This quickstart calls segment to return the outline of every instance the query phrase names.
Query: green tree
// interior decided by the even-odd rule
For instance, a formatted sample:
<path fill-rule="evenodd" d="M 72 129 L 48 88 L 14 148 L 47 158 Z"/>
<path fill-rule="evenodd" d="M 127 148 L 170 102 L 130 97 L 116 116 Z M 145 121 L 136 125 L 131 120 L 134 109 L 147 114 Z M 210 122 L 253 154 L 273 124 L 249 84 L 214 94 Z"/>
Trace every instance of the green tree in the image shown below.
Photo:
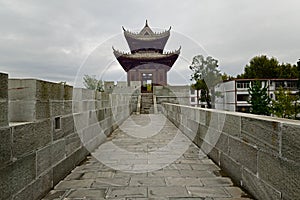
<path fill-rule="evenodd" d="M 292 118 L 292 117 L 296 119 L 296 117 L 299 112 L 299 106 L 297 103 L 297 96 L 293 96 L 289 90 L 286 90 L 282 87 L 280 87 L 278 91 L 275 92 L 275 94 L 276 100 L 272 100 L 272 114 L 273 114 L 278 117 L 285 118 Z"/>
<path fill-rule="evenodd" d="M 214 86 L 218 83 L 222 81 L 221 77 L 223 77 L 218 69 L 218 60 L 217 60 L 210 56 L 206 57 L 206 58 L 202 55 L 198 55 L 193 58 L 192 64 L 188 67 L 192 70 L 191 79 L 192 80 L 196 82 L 192 85 L 197 91 L 197 98 L 199 101 L 199 92 L 201 89 L 201 101 L 203 101 L 207 103 L 207 107 L 210 108 L 214 107 L 211 102 L 214 102 L 214 97 L 215 95 L 214 90 Z"/>
<path fill-rule="evenodd" d="M 197 106 L 199 106 L 199 101 L 204 102 L 206 102 L 209 108 L 210 106 L 211 108 L 210 98 L 207 85 L 206 84 L 204 80 L 203 79 L 199 79 L 196 83 L 192 84 L 192 88 L 194 88 L 196 90 L 197 94 Z M 199 93 L 200 91 L 200 95 Z"/>
<path fill-rule="evenodd" d="M 262 56 L 257 56 L 251 59 L 249 64 L 245 66 L 243 74 L 237 76 L 237 78 L 249 78 L 260 79 L 267 78 L 297 78 L 297 66 L 286 63 L 279 64 L 279 62 L 276 58 L 272 57 L 273 58 L 269 58 L 265 55 L 260 55 Z"/>
<path fill-rule="evenodd" d="M 270 113 L 270 105 L 271 99 L 268 95 L 267 92 L 267 88 L 265 85 L 263 88 L 260 81 L 255 81 L 251 83 L 251 85 L 248 90 L 250 96 L 249 97 L 248 103 L 252 104 L 251 105 L 251 107 L 250 111 L 252 114 L 265 115 L 269 115 Z"/>
<path fill-rule="evenodd" d="M 86 88 L 88 89 L 100 91 L 103 91 L 103 84 L 102 80 L 98 80 L 95 75 L 91 76 L 87 75 L 84 75 L 83 79 L 84 81 L 83 83 Z"/>

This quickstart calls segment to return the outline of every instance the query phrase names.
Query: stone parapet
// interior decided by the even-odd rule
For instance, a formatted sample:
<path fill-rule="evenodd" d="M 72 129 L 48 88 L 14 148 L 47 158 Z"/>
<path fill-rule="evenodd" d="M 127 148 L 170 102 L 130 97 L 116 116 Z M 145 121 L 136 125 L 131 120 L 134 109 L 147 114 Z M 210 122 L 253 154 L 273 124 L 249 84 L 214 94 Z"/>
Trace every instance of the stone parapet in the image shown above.
<path fill-rule="evenodd" d="M 244 188 L 257 199 L 300 199 L 300 147 L 300 122 L 298 121 L 262 116 L 241 113 L 237 113 L 192 107 L 168 103 L 163 103 L 163 112 L 170 120 L 196 144 L 214 160 L 236 183 Z"/>
<path fill-rule="evenodd" d="M 7 200 L 28 199 L 35 200 L 40 199 L 63 178 L 91 152 L 101 144 L 111 132 L 117 128 L 136 108 L 136 98 L 134 88 L 121 88 L 127 93 L 117 93 L 113 94 L 109 93 L 77 88 L 60 83 L 54 83 L 40 80 L 30 79 L 12 79 L 8 80 L 7 74 L 0 74 L 0 105 L 1 103 L 0 130 L 1 141 L 0 150 L 0 200 Z"/>

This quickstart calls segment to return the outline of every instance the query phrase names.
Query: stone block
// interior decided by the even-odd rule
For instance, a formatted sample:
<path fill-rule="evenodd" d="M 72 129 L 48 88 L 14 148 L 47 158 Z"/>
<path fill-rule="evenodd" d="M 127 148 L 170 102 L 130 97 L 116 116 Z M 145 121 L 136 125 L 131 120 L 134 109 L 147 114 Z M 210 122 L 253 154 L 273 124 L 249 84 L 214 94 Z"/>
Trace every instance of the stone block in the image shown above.
<path fill-rule="evenodd" d="M 247 191 L 257 199 L 272 200 L 279 200 L 281 199 L 281 195 L 279 191 L 274 188 L 273 187 L 262 180 L 258 178 L 251 172 L 245 169 L 243 169 L 242 172 L 242 176 L 243 186 Z M 270 170 L 270 166 L 268 169 Z"/>
<path fill-rule="evenodd" d="M 19 159 L 11 165 L 12 169 L 11 174 L 12 172 L 10 179 L 12 179 L 12 183 L 10 186 L 12 190 L 13 195 L 14 194 L 21 190 L 21 189 L 25 187 L 30 183 L 36 178 L 36 155 L 37 154 L 33 153 Z"/>
<path fill-rule="evenodd" d="M 216 132 L 216 135 L 219 136 L 215 146 L 217 149 L 224 153 L 228 153 L 229 147 L 229 138 L 227 134 Z"/>
<path fill-rule="evenodd" d="M 57 83 L 48 82 L 39 80 L 37 80 L 36 85 L 36 96 L 37 100 L 41 101 L 56 100 L 63 100 L 64 96 L 64 88 L 63 84 Z"/>
<path fill-rule="evenodd" d="M 69 100 L 67 100 L 65 101 L 64 102 L 63 115 L 68 115 L 73 113 L 73 101 Z"/>
<path fill-rule="evenodd" d="M 52 165 L 51 160 L 51 146 L 53 145 L 49 145 L 44 148 L 39 150 L 36 152 L 37 158 L 37 176 L 39 176 L 44 172 L 50 169 Z"/>
<path fill-rule="evenodd" d="M 240 137 L 241 133 L 241 117 L 236 115 L 226 114 L 225 113 L 225 118 L 223 123 L 222 132 L 229 134 L 233 136 Z"/>
<path fill-rule="evenodd" d="M 35 124 L 33 123 L 26 123 L 24 124 L 23 124 L 15 126 L 12 127 L 13 141 L 12 147 L 13 157 L 19 157 L 30 152 L 32 152 L 37 148 L 37 144 L 35 134 Z"/>
<path fill-rule="evenodd" d="M 13 200 L 19 200 L 30 199 L 34 200 L 41 199 L 49 192 L 52 187 L 52 169 L 45 174 L 40 177 L 31 184 L 26 187 L 20 192 L 15 195 L 14 194 Z"/>
<path fill-rule="evenodd" d="M 199 146 L 201 150 L 213 160 L 214 160 L 215 163 L 220 163 L 220 152 L 213 146 L 205 141 L 201 139 L 200 138 L 200 142 L 201 146 Z"/>
<path fill-rule="evenodd" d="M 238 163 L 229 157 L 227 154 L 221 153 L 220 156 L 220 165 L 221 169 L 227 173 L 237 185 L 241 185 L 242 175 L 242 167 L 240 163 Z"/>
<path fill-rule="evenodd" d="M 36 142 L 36 146 L 39 147 L 43 147 L 50 143 L 52 139 L 52 130 L 51 121 L 50 119 L 46 119 L 44 120 L 38 121 L 34 123 L 34 129 L 35 133 L 34 135 L 34 139 Z"/>
<path fill-rule="evenodd" d="M 36 119 L 41 119 L 50 118 L 50 102 L 48 101 L 36 101 Z"/>
<path fill-rule="evenodd" d="M 88 121 L 88 117 L 89 117 L 88 113 L 80 113 L 78 114 L 74 114 L 74 120 L 75 128 L 78 132 L 79 131 L 89 126 Z"/>
<path fill-rule="evenodd" d="M 12 138 L 11 129 L 9 128 L 0 128 L 0 136 L 1 140 L 0 145 L 0 168 L 8 162 L 10 162 L 12 158 Z"/>
<path fill-rule="evenodd" d="M 32 101 L 36 100 L 36 80 L 32 79 L 9 79 L 8 82 L 8 88 L 9 88 L 8 92 L 9 100 L 13 101 L 13 100 Z"/>
<path fill-rule="evenodd" d="M 0 100 L 0 127 L 3 126 L 8 126 L 8 101 L 6 100 Z"/>
<path fill-rule="evenodd" d="M 276 153 L 279 153 L 279 140 L 280 124 L 279 122 L 263 119 L 246 117 L 242 117 L 241 120 L 241 136 L 244 141 L 251 143 L 258 146 L 263 149 Z"/>
<path fill-rule="evenodd" d="M 218 113 L 216 112 L 206 111 L 206 123 L 205 125 L 210 128 L 217 130 L 219 130 L 219 128 Z"/>
<path fill-rule="evenodd" d="M 68 85 L 64 85 L 64 100 L 72 100 L 73 96 L 73 87 Z"/>
<path fill-rule="evenodd" d="M 258 152 L 257 148 L 254 147 L 250 145 L 243 141 L 233 138 L 230 137 L 229 140 L 229 144 L 228 155 L 237 162 L 244 166 L 246 168 L 255 173 L 257 172 L 257 152 Z"/>
<path fill-rule="evenodd" d="M 0 100 L 3 99 L 7 100 L 8 98 L 8 74 L 2 73 L 0 73 Z"/>
<path fill-rule="evenodd" d="M 8 166 L 0 168 L 0 199 L 3 200 L 11 199 L 12 193 L 13 193 L 12 189 L 13 181 L 13 170 L 12 165 L 8 165 Z"/>
<path fill-rule="evenodd" d="M 290 160 L 292 160 L 298 163 L 300 163 L 300 124 L 296 125 L 284 123 L 282 129 L 282 148 L 281 153 L 282 151 L 282 156 Z"/>
<path fill-rule="evenodd" d="M 258 174 L 260 178 L 271 185 L 278 190 L 288 199 L 300 199 L 300 187 L 299 189 L 300 181 L 300 175 L 299 170 L 300 166 L 298 162 L 289 161 L 265 152 L 259 151 L 258 158 Z"/>
<path fill-rule="evenodd" d="M 9 106 L 8 117 L 10 122 L 25 122 L 34 121 L 36 117 L 35 118 L 36 114 L 35 101 L 31 100 L 25 101 L 25 100 L 23 101 L 9 101 Z"/>
<path fill-rule="evenodd" d="M 64 139 L 62 140 L 56 141 L 56 142 L 52 144 L 51 149 L 51 161 L 52 165 L 55 165 L 56 164 L 63 159 L 64 159 L 66 154 L 65 153 L 65 141 Z"/>
<path fill-rule="evenodd" d="M 53 185 L 55 185 L 61 180 L 68 175 L 69 172 L 87 156 L 89 152 L 84 148 L 81 148 L 69 156 L 67 157 L 55 166 L 53 168 Z"/>
<path fill-rule="evenodd" d="M 64 110 L 64 102 L 62 101 L 50 101 L 50 116 L 53 117 L 62 115 Z"/>
<path fill-rule="evenodd" d="M 33 123 L 23 123 L 12 127 L 13 141 L 12 151 L 14 157 L 19 157 L 30 152 L 35 151 L 36 148 L 42 147 L 51 142 L 51 127 L 50 120 L 46 120 L 44 121 Z"/>
<path fill-rule="evenodd" d="M 62 117 L 61 119 L 61 123 L 64 136 L 66 136 L 74 133 L 75 129 L 75 127 L 73 115 L 68 115 L 70 116 Z"/>
<path fill-rule="evenodd" d="M 69 156 L 71 154 L 81 146 L 81 141 L 77 133 L 73 133 L 75 134 L 68 135 L 65 139 L 65 144 L 66 146 L 65 145 L 66 156 Z"/>
<path fill-rule="evenodd" d="M 72 155 L 63 160 L 55 166 L 53 168 L 53 185 L 54 185 L 58 184 L 61 180 L 69 174 L 69 173 L 75 166 L 73 154 Z"/>

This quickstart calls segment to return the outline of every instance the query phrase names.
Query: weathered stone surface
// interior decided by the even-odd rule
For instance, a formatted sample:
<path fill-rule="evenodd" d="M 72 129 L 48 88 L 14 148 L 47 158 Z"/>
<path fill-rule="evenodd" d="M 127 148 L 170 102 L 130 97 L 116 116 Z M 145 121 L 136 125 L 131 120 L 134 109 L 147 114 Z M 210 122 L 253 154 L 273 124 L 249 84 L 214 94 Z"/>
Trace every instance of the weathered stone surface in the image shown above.
<path fill-rule="evenodd" d="M 63 114 L 64 103 L 61 99 L 61 101 L 57 101 L 54 100 L 50 101 L 50 116 L 52 117 L 59 116 Z"/>
<path fill-rule="evenodd" d="M 8 89 L 9 87 L 8 95 L 10 100 L 23 100 L 21 101 L 35 100 L 36 98 L 36 80 L 32 79 L 9 79 L 8 82 Z"/>
<path fill-rule="evenodd" d="M 65 158 L 65 140 L 60 140 L 58 141 L 57 141 L 51 145 L 51 161 L 52 165 L 54 165 L 60 161 Z"/>
<path fill-rule="evenodd" d="M 278 190 L 283 192 L 281 193 L 288 199 L 296 199 L 300 198 L 300 187 L 299 189 L 300 181 L 300 175 L 299 170 L 300 166 L 299 163 L 282 159 L 277 156 L 274 156 L 264 152 L 260 151 L 258 155 L 258 174 L 260 178 L 264 180 Z"/>
<path fill-rule="evenodd" d="M 51 146 L 53 145 L 49 145 L 44 148 L 39 150 L 36 152 L 37 158 L 37 176 L 38 176 L 48 169 L 50 169 L 52 165 L 51 160 Z"/>
<path fill-rule="evenodd" d="M 0 128 L 0 136 L 1 140 L 0 145 L 0 169 L 6 163 L 11 161 L 12 157 L 12 139 L 11 128 Z"/>
<path fill-rule="evenodd" d="M 46 119 L 44 120 L 38 121 L 34 123 L 34 134 L 35 138 L 34 139 L 36 142 L 37 147 L 42 147 L 50 143 L 52 138 L 52 133 L 51 135 L 52 129 L 51 131 L 52 126 L 51 125 L 51 121 L 50 119 Z"/>
<path fill-rule="evenodd" d="M 74 113 L 73 112 L 73 104 L 72 100 L 65 100 L 64 102 L 63 115 L 66 115 Z"/>
<path fill-rule="evenodd" d="M 50 116 L 50 102 L 48 101 L 36 101 L 36 119 L 42 119 L 49 118 Z"/>
<path fill-rule="evenodd" d="M 158 177 L 150 177 L 146 178 L 142 177 L 133 177 L 135 178 L 131 178 L 130 183 L 129 185 L 132 186 L 139 186 L 137 187 L 144 186 L 165 186 L 166 184 L 164 178 Z"/>
<path fill-rule="evenodd" d="M 170 186 L 203 186 L 203 183 L 201 182 L 201 178 L 187 177 L 166 177 L 165 180 L 167 185 Z"/>
<path fill-rule="evenodd" d="M 275 153 L 279 153 L 279 141 L 280 123 L 275 121 L 246 117 L 242 117 L 241 132 L 241 136 L 244 141 L 251 143 L 260 147 L 266 150 L 271 151 Z"/>
<path fill-rule="evenodd" d="M 149 187 L 148 190 L 148 194 L 150 198 L 163 197 L 179 197 L 188 196 L 188 193 L 185 187 L 177 186 L 167 186 L 165 187 Z"/>
<path fill-rule="evenodd" d="M 71 154 L 81 146 L 81 141 L 77 133 L 73 133 L 75 134 L 68 135 L 65 139 L 65 144 L 66 146 L 65 145 L 66 156 L 70 155 Z"/>
<path fill-rule="evenodd" d="M 236 115 L 226 114 L 225 113 L 225 118 L 223 123 L 223 127 L 221 127 L 222 132 L 229 134 L 233 136 L 240 137 L 241 133 L 241 117 Z M 223 117 L 222 118 L 223 120 Z"/>
<path fill-rule="evenodd" d="M 1 200 L 10 199 L 10 197 L 14 194 L 15 194 L 25 187 L 36 178 L 36 170 L 35 163 L 36 159 L 34 153 L 26 156 L 14 162 L 7 166 L 0 169 L 0 198 Z"/>
<path fill-rule="evenodd" d="M 20 156 L 29 152 L 33 152 L 37 147 L 37 145 L 34 128 L 35 127 L 34 123 L 26 123 L 24 124 L 23 124 L 12 127 L 13 139 L 13 144 L 12 148 L 13 156 L 16 157 L 20 157 Z"/>
<path fill-rule="evenodd" d="M 68 115 L 70 116 L 62 117 L 61 120 L 61 124 L 64 136 L 66 136 L 74 133 L 75 129 L 75 127 L 73 115 Z"/>
<path fill-rule="evenodd" d="M 130 134 L 134 135 L 138 133 L 138 137 L 134 137 L 128 134 L 126 126 L 127 121 L 118 129 L 110 135 L 107 142 L 101 146 L 92 154 L 95 158 L 89 157 L 87 161 L 78 166 L 68 177 L 57 186 L 56 190 L 68 190 L 72 191 L 65 198 L 76 199 L 90 198 L 103 199 L 101 198 L 114 199 L 189 199 L 193 197 L 197 199 L 213 200 L 207 196 L 232 197 L 224 187 L 233 186 L 228 178 L 220 178 L 219 168 L 198 148 L 184 135 L 178 131 L 173 124 L 167 121 L 162 125 L 158 125 L 162 120 L 161 116 L 153 118 L 152 122 L 154 126 L 161 126 L 159 132 L 149 137 L 141 137 L 150 134 L 154 134 L 150 131 L 142 131 L 138 128 L 148 125 L 149 116 L 137 116 L 133 115 L 129 121 L 139 125 L 130 129 Z M 71 154 L 70 158 L 56 166 L 54 170 L 54 183 L 57 183 L 60 178 L 68 173 L 62 169 L 68 168 L 71 163 L 75 163 L 75 159 L 80 157 L 83 158 L 86 152 L 82 150 Z M 108 147 L 111 143 L 118 147 L 116 149 Z M 102 191 L 108 189 L 105 197 L 102 197 Z M 206 187 L 202 183 L 201 179 L 205 179 Z M 110 123 L 105 119 L 107 127 Z M 82 185 L 78 181 L 84 181 Z M 187 186 L 191 193 L 188 193 Z M 179 150 L 184 147 L 182 152 Z M 102 163 L 98 162 L 98 158 Z"/>
<path fill-rule="evenodd" d="M 112 187 L 111 189 L 110 187 L 105 197 L 106 198 L 117 198 L 134 197 L 147 197 L 147 188 L 145 187 Z"/>
<path fill-rule="evenodd" d="M 63 100 L 64 96 L 64 88 L 63 84 L 49 82 L 38 80 L 36 82 L 36 98 L 41 101 L 54 100 Z"/>
<path fill-rule="evenodd" d="M 225 190 L 225 189 L 218 187 L 210 188 L 212 187 L 200 187 L 188 186 L 187 189 L 190 194 L 194 197 L 231 197 Z"/>
<path fill-rule="evenodd" d="M 281 196 L 279 191 L 272 187 L 261 179 L 259 179 L 251 172 L 245 169 L 243 169 L 242 172 L 242 176 L 243 184 L 246 190 L 250 192 L 254 197 L 258 199 L 271 200 L 277 200 L 281 199 Z M 268 170 L 270 170 L 270 167 L 268 167 Z"/>
<path fill-rule="evenodd" d="M 105 193 L 107 189 L 96 189 L 98 190 L 92 189 L 77 189 L 79 190 L 71 191 L 69 195 L 66 196 L 69 198 L 74 198 L 79 199 L 77 198 L 86 199 L 101 199 L 105 197 Z"/>
<path fill-rule="evenodd" d="M 296 162 L 300 164 L 300 125 L 296 125 L 284 123 L 282 129 L 282 148 L 281 153 L 282 151 L 282 156 L 286 158 Z"/>
<path fill-rule="evenodd" d="M 40 199 L 48 193 L 52 187 L 52 171 L 48 171 L 45 175 L 43 175 L 36 180 L 31 184 L 26 187 L 20 192 L 15 195 L 14 194 L 13 200 L 19 200 L 30 199 L 35 200 Z"/>
<path fill-rule="evenodd" d="M 3 101 L 4 100 L 0 100 L 0 127 L 3 126 L 7 126 L 8 124 L 8 102 L 7 100 Z"/>
<path fill-rule="evenodd" d="M 9 101 L 9 108 L 8 117 L 10 122 L 26 122 L 33 121 L 36 119 L 36 115 L 35 111 L 36 111 L 35 105 L 35 101 L 34 100 L 30 100 L 26 101 L 25 100 L 21 101 Z"/>
<path fill-rule="evenodd" d="M 245 142 L 239 140 L 234 138 L 229 138 L 229 150 L 228 155 L 237 162 L 242 164 L 242 165 L 250 170 L 254 173 L 258 172 L 257 171 L 257 148 L 251 146 Z"/>
<path fill-rule="evenodd" d="M 65 85 L 64 86 L 64 100 L 72 100 L 73 94 L 73 86 Z"/>
<path fill-rule="evenodd" d="M 230 178 L 220 177 L 216 177 L 218 178 L 202 178 L 201 181 L 204 185 L 205 186 L 211 187 L 212 186 L 232 186 L 233 184 Z"/>
<path fill-rule="evenodd" d="M 3 99 L 7 99 L 8 97 L 8 74 L 2 73 L 0 73 L 0 100 Z"/>
<path fill-rule="evenodd" d="M 220 165 L 222 169 L 223 170 L 228 174 L 237 185 L 241 185 L 242 175 L 242 167 L 240 163 L 238 163 L 232 159 L 227 155 L 223 153 L 221 153 L 220 158 Z"/>

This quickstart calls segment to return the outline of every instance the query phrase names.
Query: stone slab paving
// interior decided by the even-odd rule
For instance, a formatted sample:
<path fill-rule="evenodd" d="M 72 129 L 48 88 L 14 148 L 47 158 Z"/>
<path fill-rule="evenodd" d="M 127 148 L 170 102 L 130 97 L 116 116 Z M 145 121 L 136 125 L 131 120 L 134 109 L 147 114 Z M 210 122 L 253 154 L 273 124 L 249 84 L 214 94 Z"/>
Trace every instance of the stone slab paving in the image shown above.
<path fill-rule="evenodd" d="M 128 119 L 115 131 L 110 136 L 104 144 L 100 145 L 98 149 L 89 156 L 85 162 L 78 166 L 47 195 L 42 200 L 94 200 L 111 199 L 134 200 L 157 199 L 190 200 L 246 200 L 252 198 L 238 187 L 234 186 L 230 178 L 226 177 L 220 177 L 219 168 L 195 145 L 168 120 L 162 115 L 133 115 Z"/>

